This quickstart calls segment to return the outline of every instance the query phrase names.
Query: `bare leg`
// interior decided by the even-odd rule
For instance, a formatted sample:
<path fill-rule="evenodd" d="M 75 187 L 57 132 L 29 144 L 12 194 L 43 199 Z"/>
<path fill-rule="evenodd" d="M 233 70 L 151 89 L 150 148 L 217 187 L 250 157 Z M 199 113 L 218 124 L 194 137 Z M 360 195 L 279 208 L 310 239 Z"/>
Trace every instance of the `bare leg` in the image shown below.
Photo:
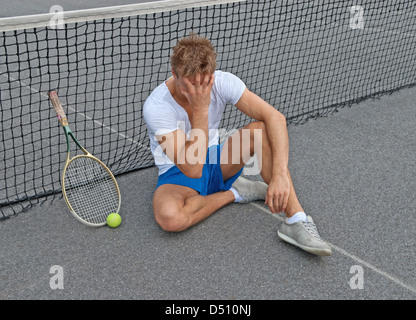
<path fill-rule="evenodd" d="M 235 200 L 232 191 L 224 191 L 205 196 L 199 195 L 197 191 L 187 187 L 170 184 L 166 184 L 161 186 L 155 191 L 153 199 L 153 205 L 155 218 L 158 224 L 166 231 L 182 231 L 205 219 L 219 209 Z M 266 128 L 263 122 L 257 121 L 249 124 L 241 129 L 248 129 L 252 131 L 249 151 L 249 155 L 240 153 L 240 163 L 232 164 L 232 142 L 239 141 L 241 152 L 247 152 L 246 148 L 242 148 L 242 140 L 229 138 L 225 144 L 224 149 L 229 151 L 221 154 L 221 167 L 224 180 L 228 179 L 237 173 L 244 165 L 243 159 L 248 159 L 254 155 L 254 129 L 262 129 L 262 166 L 260 174 L 265 182 L 268 184 L 271 178 L 272 166 L 271 147 L 268 140 Z M 285 211 L 286 216 L 291 217 L 297 212 L 304 211 L 297 198 L 291 177 L 288 171 L 288 176 L 290 183 L 290 194 L 287 207 Z M 223 159 L 223 157 L 228 157 L 228 159 Z"/>
<path fill-rule="evenodd" d="M 170 184 L 166 184 L 159 187 L 155 192 L 153 198 L 153 206 L 155 218 L 158 224 L 166 231 L 182 231 L 190 227 L 203 220 L 219 209 L 227 204 L 234 202 L 234 194 L 230 191 L 223 191 L 206 196 L 202 196 L 196 191 L 190 188 L 182 186 Z"/>
<path fill-rule="evenodd" d="M 272 173 L 272 152 L 267 133 L 266 127 L 264 123 L 260 121 L 255 121 L 242 128 L 227 140 L 223 148 L 229 152 L 227 153 L 222 153 L 221 158 L 221 167 L 224 180 L 225 180 L 234 175 L 244 166 L 244 159 L 248 159 L 255 154 L 254 139 L 254 130 L 258 129 L 262 130 L 262 146 L 261 150 L 262 154 L 261 159 L 261 170 L 260 174 L 267 185 L 270 182 Z M 286 216 L 289 217 L 300 211 L 304 211 L 297 198 L 289 170 L 288 171 L 288 176 L 290 183 L 290 193 L 287 206 L 285 212 Z M 243 148 L 242 130 L 250 130 L 250 148 Z M 233 149 L 234 149 L 240 152 L 240 163 L 233 164 Z M 239 149 L 232 146 L 234 142 L 240 143 Z M 243 153 L 249 152 L 249 155 Z"/>

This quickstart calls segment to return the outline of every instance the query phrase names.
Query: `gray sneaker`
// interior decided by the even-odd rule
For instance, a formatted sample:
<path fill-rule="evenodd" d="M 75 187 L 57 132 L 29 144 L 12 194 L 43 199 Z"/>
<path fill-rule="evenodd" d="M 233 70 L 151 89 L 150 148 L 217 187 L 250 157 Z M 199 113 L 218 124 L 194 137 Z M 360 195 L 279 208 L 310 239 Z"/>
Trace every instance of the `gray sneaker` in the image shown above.
<path fill-rule="evenodd" d="M 252 201 L 261 200 L 265 200 L 267 192 L 268 186 L 267 184 L 261 181 L 252 181 L 247 179 L 240 176 L 233 184 L 232 187 L 237 190 L 238 194 L 244 199 L 238 203 L 248 203 Z"/>
<path fill-rule="evenodd" d="M 329 245 L 322 240 L 319 235 L 316 226 L 313 221 L 312 217 L 307 216 L 307 222 L 302 221 L 291 224 L 288 224 L 286 218 L 278 231 L 278 235 L 281 239 L 302 249 L 313 254 L 321 256 L 328 256 L 332 254 L 332 251 Z"/>

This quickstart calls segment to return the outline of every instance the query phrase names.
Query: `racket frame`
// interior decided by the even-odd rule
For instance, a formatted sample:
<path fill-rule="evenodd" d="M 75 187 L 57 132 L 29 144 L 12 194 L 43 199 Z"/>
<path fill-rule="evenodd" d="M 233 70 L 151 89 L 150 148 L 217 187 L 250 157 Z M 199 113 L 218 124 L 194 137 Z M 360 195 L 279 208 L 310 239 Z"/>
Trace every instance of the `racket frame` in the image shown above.
<path fill-rule="evenodd" d="M 62 188 L 63 196 L 68 207 L 73 216 L 80 222 L 88 226 L 93 227 L 98 227 L 106 225 L 108 223 L 106 221 L 101 223 L 92 223 L 81 218 L 75 211 L 71 205 L 68 199 L 65 186 L 65 179 L 66 171 L 70 163 L 75 160 L 79 158 L 84 157 L 89 158 L 99 163 L 107 172 L 113 181 L 115 185 L 118 195 L 118 205 L 117 209 L 114 213 L 119 213 L 120 208 L 121 204 L 121 194 L 116 180 L 113 174 L 107 166 L 100 160 L 85 149 L 77 139 L 76 139 L 69 126 L 68 121 L 58 97 L 55 91 L 50 91 L 49 96 L 52 102 L 60 123 L 63 128 L 65 134 L 67 146 L 67 153 L 66 162 L 62 174 Z M 77 155 L 71 158 L 70 157 L 70 140 L 69 138 L 70 136 L 77 146 L 81 149 L 84 154 L 82 155 Z M 113 212 L 109 212 L 109 214 Z"/>

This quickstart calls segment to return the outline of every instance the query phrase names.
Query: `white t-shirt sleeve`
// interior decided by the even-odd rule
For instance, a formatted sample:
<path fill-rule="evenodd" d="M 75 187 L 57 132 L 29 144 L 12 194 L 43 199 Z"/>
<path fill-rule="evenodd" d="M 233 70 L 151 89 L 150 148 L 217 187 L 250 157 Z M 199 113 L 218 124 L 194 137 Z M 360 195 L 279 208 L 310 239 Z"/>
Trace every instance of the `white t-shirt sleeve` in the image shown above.
<path fill-rule="evenodd" d="M 146 123 L 148 131 L 150 131 L 151 135 L 161 135 L 175 131 L 179 129 L 178 124 L 178 117 L 175 110 L 167 103 L 159 100 L 153 101 L 146 101 L 143 109 L 143 113 L 144 119 Z"/>
<path fill-rule="evenodd" d="M 226 104 L 230 104 L 234 105 L 238 102 L 246 88 L 246 86 L 242 80 L 236 76 L 228 72 L 220 71 L 216 73 L 216 88 L 221 98 Z"/>

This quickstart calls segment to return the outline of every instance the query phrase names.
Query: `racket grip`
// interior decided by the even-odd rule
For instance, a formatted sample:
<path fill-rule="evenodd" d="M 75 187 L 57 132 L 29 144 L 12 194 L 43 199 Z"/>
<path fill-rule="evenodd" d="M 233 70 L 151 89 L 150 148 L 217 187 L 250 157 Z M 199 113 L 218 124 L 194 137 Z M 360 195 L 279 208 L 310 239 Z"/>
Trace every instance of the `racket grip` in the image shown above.
<path fill-rule="evenodd" d="M 66 115 L 64 111 L 61 103 L 58 96 L 56 91 L 50 91 L 48 94 L 54 108 L 58 117 L 60 124 L 64 127 L 68 125 L 68 123 Z"/>

